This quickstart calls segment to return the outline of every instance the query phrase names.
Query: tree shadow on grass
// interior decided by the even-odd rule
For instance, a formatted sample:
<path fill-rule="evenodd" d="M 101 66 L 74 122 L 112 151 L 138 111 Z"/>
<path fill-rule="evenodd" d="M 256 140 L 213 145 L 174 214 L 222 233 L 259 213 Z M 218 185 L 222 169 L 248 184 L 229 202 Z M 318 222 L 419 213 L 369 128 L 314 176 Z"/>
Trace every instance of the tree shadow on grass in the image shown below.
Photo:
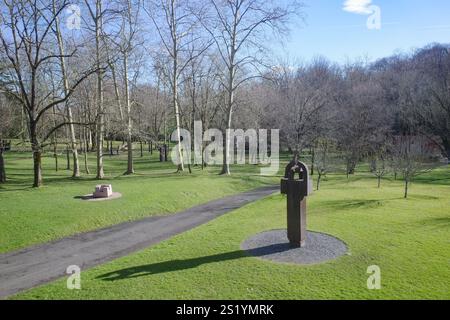
<path fill-rule="evenodd" d="M 329 207 L 334 209 L 335 210 L 351 210 L 355 209 L 374 208 L 379 207 L 384 205 L 385 200 L 373 199 L 355 199 L 353 200 L 336 200 L 324 201 L 321 205 L 324 207 Z M 391 200 L 396 200 L 394 199 L 388 199 Z"/>
<path fill-rule="evenodd" d="M 408 199 L 423 200 L 438 200 L 439 198 L 439 197 L 427 195 L 422 195 L 412 194 L 408 196 Z"/>
<path fill-rule="evenodd" d="M 33 190 L 34 188 L 30 186 L 24 186 L 17 184 L 9 184 L 8 187 L 2 186 L 0 184 L 0 192 L 15 192 L 20 191 Z M 15 187 L 10 187 L 13 186 Z"/>
<path fill-rule="evenodd" d="M 437 217 L 433 218 L 429 218 L 421 220 L 420 223 L 421 226 L 429 227 L 442 228 L 449 228 L 450 226 L 450 217 Z"/>
<path fill-rule="evenodd" d="M 374 199 L 356 199 L 334 200 L 330 200 L 321 202 L 321 207 L 326 207 L 331 208 L 339 211 L 344 210 L 363 209 L 367 209 L 380 207 L 385 206 L 387 202 L 391 201 L 400 200 L 405 200 L 404 197 L 394 197 L 396 198 Z M 430 201 L 439 199 L 439 197 L 432 196 L 428 195 L 420 195 L 412 194 L 408 196 L 408 200 L 423 200 L 425 201 L 430 200 Z"/>
<path fill-rule="evenodd" d="M 97 278 L 106 281 L 112 281 L 137 278 L 152 275 L 190 269 L 206 264 L 240 259 L 251 256 L 256 257 L 260 257 L 268 254 L 272 254 L 286 251 L 292 249 L 288 243 L 282 243 L 244 251 L 240 250 L 224 253 L 209 256 L 180 260 L 172 260 L 151 264 L 132 267 L 118 270 L 98 276 Z"/>
<path fill-rule="evenodd" d="M 431 178 L 418 178 L 413 181 L 416 183 L 426 184 L 439 185 L 450 185 L 450 179 L 449 177 L 439 178 L 435 178 L 429 177 Z"/>

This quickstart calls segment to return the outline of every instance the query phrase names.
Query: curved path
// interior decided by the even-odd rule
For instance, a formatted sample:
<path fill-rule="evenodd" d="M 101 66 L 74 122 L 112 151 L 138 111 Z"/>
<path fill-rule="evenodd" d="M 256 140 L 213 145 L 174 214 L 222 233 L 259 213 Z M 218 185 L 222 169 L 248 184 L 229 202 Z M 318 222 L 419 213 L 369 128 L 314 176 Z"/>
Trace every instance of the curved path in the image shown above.
<path fill-rule="evenodd" d="M 120 224 L 115 226 L 77 235 L 48 243 L 31 247 L 18 251 L 0 255 L 0 299 L 19 292 L 51 281 L 64 276 L 68 266 L 77 265 L 83 270 L 115 259 L 155 244 L 178 234 L 196 227 L 214 219 L 217 217 L 279 191 L 279 186 L 269 186 L 236 195 L 230 196 L 191 208 L 179 213 L 167 216 L 151 217 L 142 220 Z"/>

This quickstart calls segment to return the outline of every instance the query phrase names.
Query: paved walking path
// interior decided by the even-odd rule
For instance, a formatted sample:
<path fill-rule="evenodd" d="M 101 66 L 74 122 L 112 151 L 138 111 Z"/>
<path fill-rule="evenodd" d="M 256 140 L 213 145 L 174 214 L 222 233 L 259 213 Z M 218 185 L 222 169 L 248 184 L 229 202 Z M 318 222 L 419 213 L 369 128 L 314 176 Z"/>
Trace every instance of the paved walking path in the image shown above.
<path fill-rule="evenodd" d="M 217 217 L 274 193 L 280 188 L 276 186 L 270 186 L 209 202 L 169 216 L 150 217 L 142 220 L 126 223 L 94 231 L 73 236 L 52 242 L 27 248 L 16 252 L 0 254 L 0 299 L 59 278 L 65 275 L 66 268 L 71 265 L 77 265 L 83 270 L 129 254 L 157 243 L 210 221 Z"/>

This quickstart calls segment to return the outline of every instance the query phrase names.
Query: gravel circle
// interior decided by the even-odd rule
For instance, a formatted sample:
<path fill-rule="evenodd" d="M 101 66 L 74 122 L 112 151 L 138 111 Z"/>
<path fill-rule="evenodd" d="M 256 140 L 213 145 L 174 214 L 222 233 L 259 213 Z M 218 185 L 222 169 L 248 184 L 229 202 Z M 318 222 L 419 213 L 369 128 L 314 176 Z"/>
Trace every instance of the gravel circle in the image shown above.
<path fill-rule="evenodd" d="M 94 202 L 106 201 L 118 199 L 122 197 L 122 194 L 118 192 L 113 192 L 111 197 L 107 198 L 94 198 L 93 194 L 91 194 L 79 197 L 75 197 L 77 198 L 85 201 Z"/>
<path fill-rule="evenodd" d="M 346 244 L 342 241 L 330 235 L 322 233 L 307 231 L 306 244 L 304 248 L 296 248 L 291 246 L 287 239 L 287 232 L 284 228 L 280 230 L 274 230 L 260 233 L 248 239 L 241 244 L 241 249 L 245 251 L 250 255 L 263 259 L 275 262 L 300 264 L 301 265 L 308 265 L 321 263 L 333 260 L 345 255 L 348 251 Z"/>

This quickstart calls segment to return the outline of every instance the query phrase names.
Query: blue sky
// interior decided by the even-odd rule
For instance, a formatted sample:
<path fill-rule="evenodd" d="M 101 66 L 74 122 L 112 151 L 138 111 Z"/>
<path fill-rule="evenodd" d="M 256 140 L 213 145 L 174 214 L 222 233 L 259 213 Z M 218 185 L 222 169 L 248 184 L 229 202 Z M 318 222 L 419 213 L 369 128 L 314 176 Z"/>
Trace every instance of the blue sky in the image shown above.
<path fill-rule="evenodd" d="M 432 42 L 450 43 L 450 0 L 444 0 L 303 0 L 306 6 L 305 10 L 306 20 L 302 25 L 293 26 L 291 34 L 286 44 L 285 51 L 281 55 L 288 55 L 289 59 L 300 60 L 308 60 L 318 55 L 324 56 L 335 62 L 344 63 L 349 59 L 355 59 L 365 57 L 371 60 L 390 55 L 399 51 L 403 52 L 420 47 Z M 368 30 L 366 23 L 369 16 L 365 10 L 370 4 L 380 7 L 381 17 L 381 30 Z M 344 5 L 347 1 L 347 11 L 344 10 Z"/>

